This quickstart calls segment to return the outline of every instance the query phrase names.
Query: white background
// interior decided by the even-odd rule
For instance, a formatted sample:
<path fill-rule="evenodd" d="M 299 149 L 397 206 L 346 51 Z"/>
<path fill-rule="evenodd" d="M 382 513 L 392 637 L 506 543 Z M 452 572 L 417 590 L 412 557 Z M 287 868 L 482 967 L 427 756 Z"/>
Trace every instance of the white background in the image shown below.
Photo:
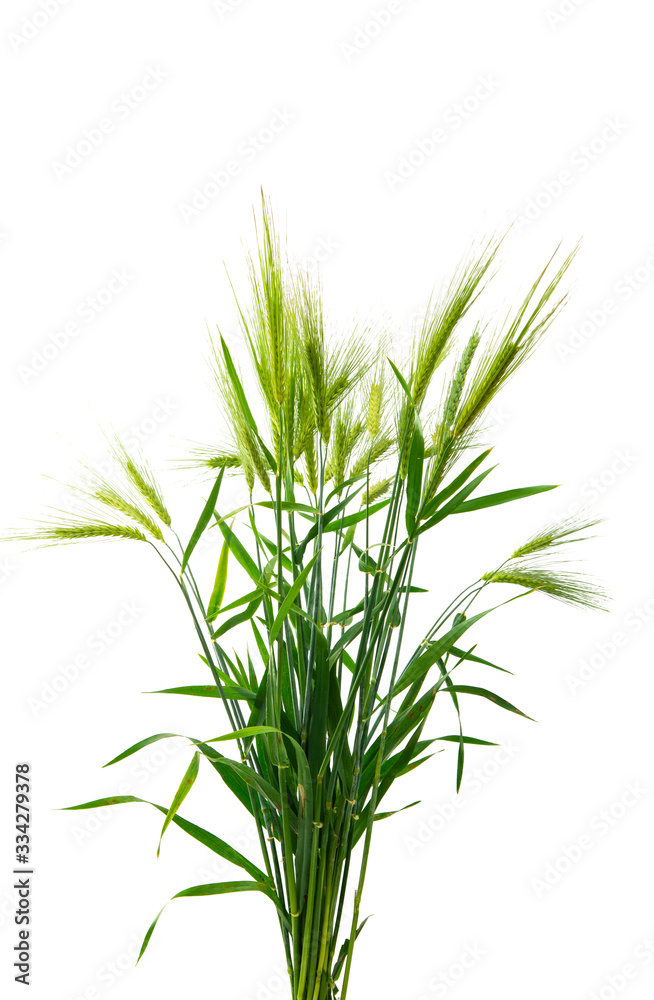
<path fill-rule="evenodd" d="M 560 242 L 564 253 L 583 240 L 570 277 L 573 298 L 547 341 L 493 408 L 495 488 L 555 481 L 560 490 L 487 514 L 429 542 L 419 583 L 437 579 L 436 607 L 473 573 L 486 570 L 549 517 L 582 505 L 608 518 L 584 557 L 612 594 L 611 614 L 577 612 L 538 596 L 505 609 L 475 635 L 482 651 L 517 674 L 493 676 L 498 691 L 539 720 L 537 726 L 485 703 L 465 706 L 467 731 L 511 746 L 510 755 L 471 749 L 467 783 L 454 809 L 455 750 L 446 750 L 391 793 L 397 806 L 421 797 L 422 804 L 378 827 L 363 913 L 375 913 L 359 943 L 350 996 L 356 998 L 571 999 L 652 996 L 652 872 L 651 625 L 654 609 L 651 515 L 652 216 L 651 27 L 647 5 L 633 0 L 554 4 L 500 0 L 305 3 L 256 0 L 169 2 L 4 0 L 0 17 L 2 64 L 0 256 L 3 345 L 0 388 L 3 466 L 0 523 L 9 529 L 65 500 L 58 481 L 74 475 L 78 460 L 103 461 L 102 427 L 111 422 L 159 465 L 180 532 L 191 530 L 206 492 L 204 483 L 174 467 L 188 439 L 217 442 L 221 428 L 205 362 L 208 324 L 220 323 L 239 357 L 236 315 L 222 262 L 243 288 L 243 242 L 252 245 L 252 210 L 263 184 L 299 258 L 321 257 L 326 297 L 343 329 L 355 313 L 388 323 L 400 344 L 433 287 L 450 272 L 472 239 L 516 223 L 504 247 L 505 266 L 487 300 L 491 317 L 524 289 Z M 11 801 L 15 761 L 33 763 L 35 864 L 33 997 L 37 1000 L 285 997 L 276 922 L 268 901 L 242 897 L 176 902 L 165 912 L 144 961 L 133 970 L 134 946 L 165 899 L 189 884 L 239 876 L 173 828 L 155 860 L 160 816 L 145 806 L 124 806 L 110 814 L 56 812 L 58 807 L 125 790 L 161 802 L 169 801 L 189 758 L 186 748 L 171 743 L 103 772 L 101 764 L 140 737 L 162 731 L 217 736 L 215 708 L 139 692 L 205 679 L 183 608 L 150 549 L 114 543 L 27 552 L 8 544 L 1 554 L 3 688 L 0 875 L 2 981 L 12 978 L 13 921 Z M 246 818 L 212 774 L 203 774 L 184 812 L 257 857 Z M 208 582 L 217 556 L 211 545 L 198 555 L 198 571 Z M 197 193 L 230 162 L 234 170 L 224 189 Z M 592 844 L 573 865 L 563 853 L 586 834 Z M 85 665 L 68 683 L 63 670 L 83 654 Z M 84 133 L 104 128 L 102 144 L 89 148 Z M 477 956 L 455 986 L 465 950 Z M 100 311 L 95 296 L 109 286 L 116 292 Z M 432 736 L 452 726 L 444 708 Z M 267 124 L 288 121 L 269 143 Z"/>

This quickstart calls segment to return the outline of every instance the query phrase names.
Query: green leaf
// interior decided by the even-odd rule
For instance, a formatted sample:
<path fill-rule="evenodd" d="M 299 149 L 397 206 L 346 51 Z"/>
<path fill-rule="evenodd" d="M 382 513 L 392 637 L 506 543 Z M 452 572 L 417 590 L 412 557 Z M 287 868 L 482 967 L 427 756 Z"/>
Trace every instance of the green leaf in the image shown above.
<path fill-rule="evenodd" d="M 313 774 L 317 774 L 321 762 L 324 756 L 329 726 L 328 719 L 331 664 L 328 658 L 329 650 L 324 634 L 317 633 L 315 637 L 316 646 L 313 667 L 313 690 L 310 716 L 307 751 L 309 763 Z"/>
<path fill-rule="evenodd" d="M 241 762 L 237 762 L 221 755 L 215 750 L 215 756 L 211 754 L 211 748 L 207 745 L 207 755 L 216 769 L 224 775 L 231 771 L 246 784 L 258 791 L 279 811 L 281 807 L 279 793 L 276 789 L 249 766 Z"/>
<path fill-rule="evenodd" d="M 318 551 L 304 569 L 297 576 L 285 597 L 270 628 L 269 635 L 269 642 L 272 645 L 277 637 L 284 621 L 296 599 L 321 551 Z"/>
<path fill-rule="evenodd" d="M 266 595 L 276 600 L 281 600 L 280 596 L 274 589 L 260 586 L 220 609 L 220 613 L 223 614 L 231 610 L 244 604 L 250 603 L 258 597 L 262 599 Z"/>
<path fill-rule="evenodd" d="M 496 694 L 480 687 L 465 685 L 453 685 L 452 690 L 458 693 L 464 693 L 476 695 L 486 698 L 505 710 L 512 712 L 530 720 L 535 721 L 510 703 Z"/>
<path fill-rule="evenodd" d="M 329 657 L 330 664 L 335 663 L 341 654 L 347 647 L 361 632 L 363 628 L 363 620 L 359 620 L 346 630 L 336 644 L 332 648 Z"/>
<path fill-rule="evenodd" d="M 436 688 L 432 687 L 417 701 L 403 711 L 399 712 L 389 724 L 385 744 L 385 755 L 387 756 L 417 727 L 423 725 L 433 706 L 436 694 Z M 367 750 L 364 756 L 364 769 L 361 779 L 361 789 L 367 788 L 372 775 L 380 745 L 380 737 L 378 737 Z"/>
<path fill-rule="evenodd" d="M 221 742 L 267 734 L 279 733 L 281 731 L 277 728 L 264 725 L 259 726 L 251 726 L 214 738 L 204 741 L 208 744 L 216 742 Z"/>
<path fill-rule="evenodd" d="M 367 478 L 365 471 L 356 476 L 350 478 L 339 484 L 337 488 L 333 490 L 327 497 L 325 502 L 326 506 L 334 497 L 338 495 L 349 486 L 366 478 Z M 360 489 L 364 489 L 363 485 Z"/>
<path fill-rule="evenodd" d="M 251 510 L 249 513 L 251 520 L 250 526 L 258 540 L 264 544 L 274 558 L 272 564 L 276 566 L 278 555 L 277 545 L 263 534 L 257 527 L 252 516 Z M 285 553 L 290 550 L 290 546 L 287 546 L 282 549 L 282 564 L 285 569 L 290 572 L 294 572 L 294 565 Z"/>
<path fill-rule="evenodd" d="M 410 404 L 411 409 L 415 409 L 415 403 L 408 384 L 394 363 L 388 357 L 387 359 L 405 393 Z"/>
<path fill-rule="evenodd" d="M 216 516 L 216 525 L 224 521 L 231 521 L 236 515 L 244 510 L 249 509 L 250 503 L 241 505 L 237 508 L 230 511 L 221 517 Z M 214 527 L 215 525 L 211 526 Z"/>
<path fill-rule="evenodd" d="M 399 772 L 399 775 L 403 775 L 408 773 L 420 766 L 422 764 L 431 759 L 436 754 L 430 754 L 414 760 L 410 763 Z M 435 751 L 438 753 L 445 751 Z"/>
<path fill-rule="evenodd" d="M 198 741 L 193 741 L 195 745 L 204 755 L 221 779 L 238 799 L 244 807 L 252 816 L 256 818 L 256 811 L 248 785 L 238 773 L 229 767 L 221 766 L 221 762 L 227 759 L 216 749 Z M 277 818 L 273 816 L 273 822 Z"/>
<path fill-rule="evenodd" d="M 386 507 L 390 502 L 391 497 L 365 508 L 356 513 L 347 515 L 336 523 L 332 522 L 322 529 L 326 532 L 335 531 L 356 524 Z"/>
<path fill-rule="evenodd" d="M 213 589 L 208 606 L 206 619 L 208 623 L 214 621 L 218 614 L 221 607 L 224 596 L 226 585 L 228 567 L 229 549 L 228 542 L 224 540 L 221 550 Z"/>
<path fill-rule="evenodd" d="M 450 649 L 450 653 L 456 657 L 463 658 L 478 663 L 489 666 L 500 671 L 511 674 L 512 672 L 493 663 L 471 652 L 467 653 L 457 647 L 453 646 Z"/>
<path fill-rule="evenodd" d="M 331 524 L 345 508 L 364 488 L 366 484 L 362 484 L 354 493 L 348 495 L 332 508 L 326 511 L 322 518 L 322 529 L 327 531 L 327 526 Z M 301 561 L 307 546 L 318 534 L 319 530 L 319 521 L 318 520 L 312 526 L 305 537 L 296 548 L 295 553 L 296 563 Z M 341 526 L 340 519 L 334 526 L 332 530 L 338 530 Z"/>
<path fill-rule="evenodd" d="M 262 439 L 259 433 L 255 430 L 256 437 L 274 475 L 277 475 L 277 464 L 275 458 Z"/>
<path fill-rule="evenodd" d="M 224 474 L 224 466 L 220 472 L 215 482 L 185 551 L 183 557 L 181 569 L 181 573 L 183 573 L 190 557 L 201 536 L 208 524 L 214 511 Z"/>
<path fill-rule="evenodd" d="M 269 881 L 268 876 L 260 869 L 234 848 L 217 836 L 179 816 L 174 815 L 172 822 L 216 854 L 242 868 L 258 881 L 264 882 Z M 65 811 L 73 811 L 109 807 L 121 804 L 138 803 L 151 805 L 165 816 L 168 811 L 164 806 L 132 796 L 111 796 L 70 807 L 65 807 Z"/>
<path fill-rule="evenodd" d="M 420 504 L 422 489 L 422 483 L 424 456 L 424 441 L 421 427 L 417 415 L 416 415 L 408 462 L 408 470 L 406 484 L 406 510 L 405 514 L 407 531 L 410 537 L 413 533 L 416 525 L 416 518 Z"/>
<path fill-rule="evenodd" d="M 285 923 L 290 927 L 288 916 L 277 895 L 267 882 L 223 882 L 217 883 L 193 886 L 174 895 L 170 901 L 178 898 L 206 896 L 248 891 L 259 891 L 272 900 L 280 912 Z M 145 936 L 136 964 L 140 961 L 148 945 L 157 924 L 165 907 L 159 912 L 150 926 Z"/>
<path fill-rule="evenodd" d="M 373 821 L 379 821 L 388 818 L 408 809 L 413 807 L 419 804 L 421 800 L 417 800 L 403 807 L 391 811 L 376 813 Z"/>
<path fill-rule="evenodd" d="M 453 512 L 458 513 L 473 511 L 487 508 L 520 499 L 558 488 L 558 484 L 552 485 L 520 488 L 496 493 L 479 497 L 461 504 Z"/>
<path fill-rule="evenodd" d="M 262 501 L 255 503 L 255 506 L 259 506 L 277 511 L 278 510 L 304 513 L 316 515 L 320 514 L 318 508 L 305 504 L 286 501 L 268 500 L 270 501 Z"/>
<path fill-rule="evenodd" d="M 297 783 L 298 806 L 296 861 L 297 885 L 298 896 L 300 900 L 305 896 L 309 881 L 312 844 L 314 828 L 313 823 L 313 785 L 311 772 L 307 758 L 298 741 L 285 733 L 284 740 L 290 742 L 294 752 L 295 760 L 295 772 Z"/>
<path fill-rule="evenodd" d="M 445 683 L 448 692 L 452 700 L 456 712 L 459 726 L 456 784 L 456 792 L 459 793 L 461 786 L 464 768 L 465 754 L 465 741 L 459 704 L 457 694 L 449 672 L 448 672 L 442 659 L 440 658 L 436 661 L 441 675 L 441 683 Z M 464 614 L 457 614 L 454 620 L 456 624 L 465 620 Z"/>
<path fill-rule="evenodd" d="M 350 624 L 352 618 L 364 609 L 365 600 L 362 598 L 360 602 L 355 606 L 342 612 L 334 614 L 331 620 L 333 624 L 340 624 L 345 625 Z"/>
<path fill-rule="evenodd" d="M 348 937 L 343 943 L 337 960 L 334 966 L 332 976 L 334 982 L 337 980 L 341 972 L 348 953 L 350 940 Z M 366 917 L 359 926 L 355 935 L 355 941 L 357 940 L 360 934 L 370 917 Z"/>
<path fill-rule="evenodd" d="M 225 522 L 225 520 L 217 517 L 217 522 L 224 537 L 228 544 L 233 555 L 255 583 L 260 586 L 262 582 L 257 565 L 234 533 Z"/>
<path fill-rule="evenodd" d="M 216 685 L 195 685 L 178 687 L 156 691 L 144 692 L 145 693 L 162 693 L 214 698 L 228 697 L 226 698 L 236 700 L 254 701 L 256 696 L 254 692 L 239 686 L 225 683 L 223 686 L 223 695 Z"/>
<path fill-rule="evenodd" d="M 377 562 L 367 553 L 362 550 L 359 550 L 360 553 L 358 563 L 358 568 L 360 571 L 369 575 L 374 576 L 377 571 Z M 353 544 L 353 550 L 357 553 L 357 547 Z M 385 579 L 388 574 L 384 574 Z"/>
<path fill-rule="evenodd" d="M 435 738 L 438 741 L 446 741 L 459 743 L 463 742 L 469 744 L 489 746 L 498 746 L 499 744 L 492 742 L 467 736 L 455 735 L 448 735 Z"/>
<path fill-rule="evenodd" d="M 216 639 L 240 624 L 244 623 L 253 617 L 262 601 L 263 596 L 261 595 L 250 603 L 244 611 L 231 617 L 216 630 L 212 632 L 212 639 Z"/>
<path fill-rule="evenodd" d="M 122 760 L 149 745 L 163 739 L 177 738 L 180 734 L 168 733 L 162 733 L 150 737 L 143 740 L 132 746 L 104 765 L 104 767 L 110 766 Z"/>
<path fill-rule="evenodd" d="M 463 487 L 460 491 L 432 516 L 427 520 L 423 522 L 417 532 L 419 534 L 431 529 L 431 528 L 451 514 L 458 512 L 460 507 L 466 499 L 497 466 L 493 466 L 483 472 L 470 483 Z"/>
<path fill-rule="evenodd" d="M 157 858 L 160 854 L 161 843 L 166 830 L 177 813 L 182 803 L 190 791 L 197 777 L 199 769 L 200 753 L 196 751 L 187 770 L 174 797 L 170 807 L 165 817 L 161 833 L 157 850 Z"/>
<path fill-rule="evenodd" d="M 417 681 L 424 677 L 426 673 L 438 659 L 449 652 L 453 651 L 455 641 L 474 624 L 497 608 L 492 608 L 458 622 L 444 635 L 430 643 L 422 654 L 409 663 L 396 682 L 393 692 L 394 696 Z"/>
<path fill-rule="evenodd" d="M 477 457 L 446 487 L 432 498 L 423 508 L 420 513 L 420 520 L 430 517 L 446 500 L 460 489 L 476 469 L 485 459 L 490 453 L 492 449 L 489 448 Z"/>
<path fill-rule="evenodd" d="M 247 399 L 227 345 L 222 335 L 220 335 L 225 362 L 228 373 L 241 407 L 243 414 L 253 430 L 258 434 L 258 429 L 248 404 Z"/>

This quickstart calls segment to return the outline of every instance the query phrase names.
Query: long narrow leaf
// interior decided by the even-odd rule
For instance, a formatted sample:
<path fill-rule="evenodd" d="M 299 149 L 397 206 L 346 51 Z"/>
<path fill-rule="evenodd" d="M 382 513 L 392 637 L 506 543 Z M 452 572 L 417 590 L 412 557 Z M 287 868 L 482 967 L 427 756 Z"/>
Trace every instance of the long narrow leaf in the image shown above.
<path fill-rule="evenodd" d="M 297 576 L 285 597 L 271 626 L 269 633 L 269 641 L 271 645 L 275 642 L 283 623 L 296 599 L 318 557 L 321 552 L 317 552 L 308 564 Z"/>
<path fill-rule="evenodd" d="M 258 882 L 223 882 L 189 887 L 174 895 L 170 901 L 180 898 L 223 894 L 248 891 L 259 891 L 272 900 L 280 912 L 286 924 L 290 927 L 288 916 L 277 895 L 268 883 Z M 136 964 L 140 961 L 149 943 L 153 933 L 165 907 L 163 907 L 157 915 L 146 933 Z"/>
<path fill-rule="evenodd" d="M 199 697 L 220 698 L 224 696 L 229 699 L 234 700 L 254 701 L 256 697 L 255 693 L 249 690 L 239 686 L 231 684 L 223 684 L 222 695 L 219 689 L 214 685 L 196 685 L 184 686 L 143 693 L 164 694 L 174 694 Z"/>
<path fill-rule="evenodd" d="M 489 700 L 500 707 L 508 711 L 512 712 L 532 721 L 536 721 L 498 695 L 483 688 L 475 686 L 465 685 L 453 685 L 453 690 L 458 693 L 465 693 L 480 696 Z"/>
<path fill-rule="evenodd" d="M 215 578 L 214 586 L 207 609 L 207 614 L 206 619 L 208 623 L 213 622 L 217 616 L 221 607 L 226 587 L 229 552 L 229 546 L 225 539 L 222 546 Z"/>
<path fill-rule="evenodd" d="M 216 854 L 247 871 L 255 880 L 263 882 L 270 882 L 268 876 L 247 858 L 220 838 L 208 831 L 190 822 L 178 814 L 172 817 L 172 822 Z M 166 816 L 168 810 L 164 806 L 133 796 L 111 796 L 69 807 L 65 807 L 64 811 L 72 811 L 110 807 L 121 804 L 137 803 L 150 805 Z"/>
<path fill-rule="evenodd" d="M 558 488 L 558 484 L 550 485 L 520 488 L 514 489 L 480 497 L 462 503 L 454 510 L 454 514 L 479 510 L 524 498 L 554 489 Z"/>
<path fill-rule="evenodd" d="M 214 484 L 184 553 L 182 561 L 181 572 L 183 573 L 191 555 L 201 536 L 209 523 L 213 514 L 220 490 L 225 469 L 222 468 Z"/>
<path fill-rule="evenodd" d="M 165 817 L 160 836 L 157 852 L 157 858 L 160 854 L 161 844 L 164 835 L 167 829 L 196 780 L 199 770 L 200 754 L 196 751 L 176 793 Z"/>

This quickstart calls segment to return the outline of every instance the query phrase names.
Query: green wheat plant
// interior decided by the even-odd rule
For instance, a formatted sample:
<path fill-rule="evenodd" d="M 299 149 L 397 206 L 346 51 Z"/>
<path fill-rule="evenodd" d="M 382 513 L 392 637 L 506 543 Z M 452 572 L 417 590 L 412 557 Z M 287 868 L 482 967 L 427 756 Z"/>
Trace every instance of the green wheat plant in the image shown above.
<path fill-rule="evenodd" d="M 320 283 L 288 259 L 264 199 L 255 251 L 249 260 L 249 299 L 238 304 L 249 369 L 241 371 L 220 332 L 212 341 L 211 364 L 225 432 L 221 446 L 194 444 L 184 464 L 203 470 L 208 485 L 191 538 L 180 542 L 156 478 L 140 453 L 132 456 L 117 437 L 109 442 L 119 475 L 108 481 L 88 470 L 75 489 L 81 502 L 74 517 L 55 513 L 20 537 L 49 544 L 106 538 L 135 540 L 151 546 L 191 616 L 206 677 L 159 693 L 216 699 L 216 726 L 201 739 L 189 737 L 190 761 L 170 805 L 150 804 L 163 815 L 159 844 L 172 824 L 238 869 L 241 878 L 182 889 L 173 899 L 246 892 L 264 894 L 275 910 L 294 1000 L 325 1000 L 348 995 L 355 943 L 364 926 L 363 895 L 375 824 L 394 815 L 383 803 L 395 782 L 429 760 L 440 741 L 456 745 L 456 787 L 461 785 L 466 749 L 497 744 L 464 733 L 462 717 L 466 697 L 482 698 L 511 713 L 525 714 L 489 687 L 464 683 L 467 664 L 494 677 L 501 668 L 481 656 L 470 636 L 477 622 L 513 600 L 539 591 L 568 604 L 600 609 L 603 590 L 558 558 L 572 542 L 586 538 L 598 521 L 576 516 L 547 526 L 518 546 L 498 567 L 480 566 L 477 578 L 438 611 L 416 611 L 415 595 L 426 591 L 413 576 L 424 535 L 442 536 L 448 521 L 551 490 L 549 484 L 484 493 L 491 450 L 482 443 L 488 406 L 541 340 L 565 302 L 559 287 L 572 259 L 549 261 L 512 314 L 496 327 L 480 318 L 478 301 L 495 272 L 501 241 L 490 241 L 468 255 L 439 295 L 432 297 L 407 358 L 397 357 L 393 338 L 353 329 L 340 339 L 328 333 Z M 255 821 L 261 857 L 255 861 L 182 815 L 193 802 L 192 790 L 201 766 L 210 769 Z M 206 589 L 199 586 L 192 566 L 200 540 L 215 552 L 215 575 Z M 249 500 L 236 511 L 225 506 L 223 484 L 228 476 L 243 476 Z M 113 796 L 71 807 L 82 810 L 144 801 L 133 796 Z M 172 734 L 150 735 L 118 754 L 111 765 Z M 451 733 L 430 726 L 443 709 L 457 721 Z M 227 593 L 234 564 L 248 585 Z M 161 911 L 145 935 L 139 961 L 153 936 Z M 437 565 L 438 587 L 447 583 L 448 566 Z"/>

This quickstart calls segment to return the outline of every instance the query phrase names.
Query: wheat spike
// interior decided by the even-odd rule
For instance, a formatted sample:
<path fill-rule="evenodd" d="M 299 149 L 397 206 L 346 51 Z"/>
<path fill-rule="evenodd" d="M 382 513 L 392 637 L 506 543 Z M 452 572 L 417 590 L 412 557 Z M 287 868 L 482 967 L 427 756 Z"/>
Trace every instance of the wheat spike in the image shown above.
<path fill-rule="evenodd" d="M 488 574 L 483 575 L 482 579 L 494 583 L 505 583 L 519 586 L 529 590 L 538 590 L 566 604 L 578 605 L 597 610 L 606 610 L 606 596 L 601 588 L 581 574 L 571 573 L 532 565 L 526 562 L 522 564 L 516 563 Z"/>
<path fill-rule="evenodd" d="M 161 489 L 155 479 L 151 470 L 141 455 L 136 459 L 131 456 L 121 439 L 116 435 L 112 443 L 112 453 L 123 469 L 132 485 L 166 526 L 171 527 L 171 518 L 164 501 Z"/>
<path fill-rule="evenodd" d="M 371 485 L 369 490 L 364 492 L 361 502 L 361 506 L 365 506 L 373 503 L 385 495 L 388 491 L 393 479 L 387 478 Z"/>

